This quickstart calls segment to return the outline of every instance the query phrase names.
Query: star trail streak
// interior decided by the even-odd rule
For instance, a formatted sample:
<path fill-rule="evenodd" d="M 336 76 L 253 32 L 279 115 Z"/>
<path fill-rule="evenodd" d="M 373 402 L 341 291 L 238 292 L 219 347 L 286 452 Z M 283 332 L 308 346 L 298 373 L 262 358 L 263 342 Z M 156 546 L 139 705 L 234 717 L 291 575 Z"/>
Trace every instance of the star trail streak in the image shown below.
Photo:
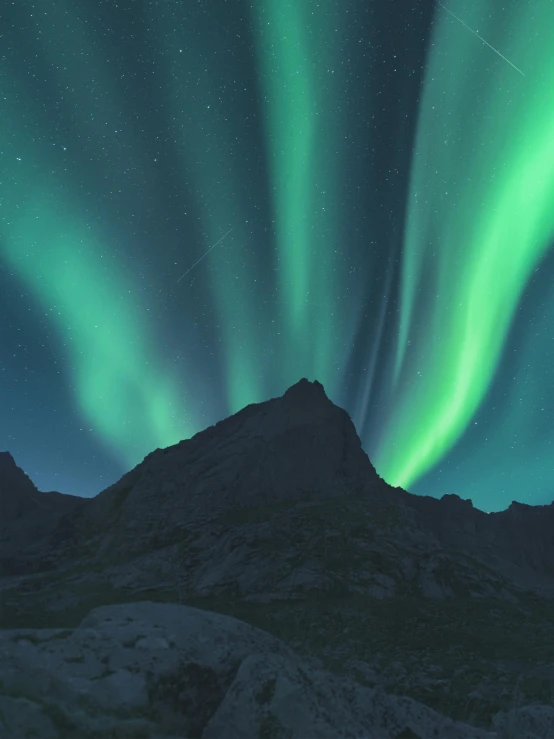
<path fill-rule="evenodd" d="M 234 229 L 231 228 L 196 261 L 185 273 L 178 278 L 177 283 L 193 270 L 212 250 Z"/>
<path fill-rule="evenodd" d="M 456 15 L 449 9 L 442 4 L 443 3 L 438 2 L 438 4 L 445 10 L 454 18 L 459 22 L 468 30 L 472 33 L 509 64 L 517 71 L 523 76 L 525 76 L 523 72 L 517 67 L 499 51 L 479 35 L 476 31 L 471 28 L 460 18 Z"/>

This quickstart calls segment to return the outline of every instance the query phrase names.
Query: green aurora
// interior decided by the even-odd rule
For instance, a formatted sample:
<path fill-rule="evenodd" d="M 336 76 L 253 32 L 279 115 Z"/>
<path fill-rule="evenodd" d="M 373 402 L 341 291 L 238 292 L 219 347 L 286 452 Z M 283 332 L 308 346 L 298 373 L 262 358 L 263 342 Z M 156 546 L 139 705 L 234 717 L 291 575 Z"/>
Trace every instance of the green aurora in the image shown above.
<path fill-rule="evenodd" d="M 356 401 L 345 402 L 348 357 L 360 332 L 364 280 L 375 276 L 380 255 L 372 252 L 372 232 L 380 215 L 369 213 L 365 262 L 349 283 L 350 264 L 357 259 L 343 237 L 349 173 L 342 162 L 357 129 L 340 95 L 353 86 L 342 63 L 355 4 L 326 0 L 257 0 L 241 18 L 253 40 L 248 56 L 260 105 L 257 122 L 229 112 L 231 97 L 239 110 L 247 89 L 221 82 L 240 75 L 239 63 L 230 50 L 225 22 L 191 13 L 184 5 L 169 1 L 148 5 L 142 22 L 151 48 L 160 49 L 160 118 L 177 143 L 170 175 L 191 195 L 200 223 L 197 237 L 184 237 L 180 266 L 191 264 L 232 228 L 210 263 L 206 290 L 218 336 L 213 354 L 222 360 L 225 408 L 219 408 L 219 417 L 278 394 L 302 376 L 322 381 L 330 397 L 350 410 L 371 460 L 385 480 L 411 490 L 443 462 L 469 430 L 496 378 L 516 312 L 531 277 L 554 243 L 554 98 L 552 94 L 554 3 L 538 0 L 493 10 L 485 0 L 469 0 L 463 6 L 463 21 L 522 70 L 523 76 L 440 6 L 436 8 L 423 78 L 407 195 L 399 278 L 399 302 L 384 358 L 384 302 L 361 341 L 391 380 L 380 384 L 378 429 L 363 435 L 374 391 L 367 374 L 356 377 Z M 93 435 L 126 470 L 154 448 L 171 445 L 205 427 L 202 411 L 203 368 L 187 344 L 193 312 L 181 314 L 183 347 L 177 365 L 171 361 L 157 315 L 159 307 L 143 292 L 139 274 L 103 216 L 59 159 L 71 155 L 38 137 L 47 100 L 21 94 L 22 78 L 14 74 L 4 92 L 0 147 L 10 170 L 2 204 L 5 216 L 0 229 L 0 257 L 33 298 L 33 310 L 56 328 L 76 408 Z M 156 202 L 156 180 L 149 175 L 156 146 L 134 118 L 131 126 L 123 76 L 116 77 L 91 5 L 90 16 L 66 0 L 48 4 L 48 21 L 56 31 L 41 33 L 42 19 L 29 13 L 29 33 L 39 31 L 41 55 L 37 63 L 55 71 L 59 117 L 76 110 L 87 145 L 80 155 L 95 166 L 96 175 L 117 203 L 138 221 L 143 202 Z M 265 190 L 261 193 L 243 142 L 251 135 L 260 139 L 266 162 Z M 257 228 L 258 205 L 265 197 L 270 233 Z M 510 409 L 511 424 L 526 426 L 525 413 Z M 551 435 L 536 452 L 545 460 L 552 452 Z M 527 351 L 542 363 L 540 336 Z M 185 278 L 181 286 L 192 294 L 194 284 Z"/>
<path fill-rule="evenodd" d="M 537 2 L 517 5 L 508 17 L 502 7 L 493 15 L 486 1 L 464 3 L 465 22 L 526 71 L 524 78 L 443 10 L 434 29 L 419 117 L 416 148 L 413 162 L 403 259 L 401 308 L 395 372 L 396 384 L 390 415 L 375 459 L 379 470 L 390 483 L 409 488 L 449 451 L 469 424 L 490 386 L 519 300 L 529 278 L 551 244 L 554 230 L 554 97 L 547 92 L 553 87 L 552 37 L 540 30 L 554 27 L 554 4 Z M 427 324 L 427 331 L 409 346 L 415 317 Z M 479 81 L 479 101 L 473 100 L 472 78 Z M 437 137 L 436 130 L 456 130 L 456 136 Z"/>

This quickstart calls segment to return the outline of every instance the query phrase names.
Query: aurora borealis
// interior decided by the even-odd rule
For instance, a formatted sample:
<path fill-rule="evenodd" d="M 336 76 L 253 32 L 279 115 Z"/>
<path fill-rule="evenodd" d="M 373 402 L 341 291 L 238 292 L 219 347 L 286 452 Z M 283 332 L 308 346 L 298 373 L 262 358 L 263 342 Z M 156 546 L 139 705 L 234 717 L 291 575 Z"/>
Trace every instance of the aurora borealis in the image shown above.
<path fill-rule="evenodd" d="M 248 404 L 275 397 L 303 376 L 322 382 L 330 398 L 350 412 L 369 457 L 385 480 L 422 495 L 459 494 L 484 510 L 504 509 L 512 501 L 549 504 L 554 498 L 554 66 L 554 4 L 548 0 L 452 3 L 315 0 L 231 0 L 212 3 L 23 0 L 0 11 L 2 42 L 0 232 L 0 449 L 8 449 L 41 489 L 93 496 L 156 448 L 176 443 Z"/>

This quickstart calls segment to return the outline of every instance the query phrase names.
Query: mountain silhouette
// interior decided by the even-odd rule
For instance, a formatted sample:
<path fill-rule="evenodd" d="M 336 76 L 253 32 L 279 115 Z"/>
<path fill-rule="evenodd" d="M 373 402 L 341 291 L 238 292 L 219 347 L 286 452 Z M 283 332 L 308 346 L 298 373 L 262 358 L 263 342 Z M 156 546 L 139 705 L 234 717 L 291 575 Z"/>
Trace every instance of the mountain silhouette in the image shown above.
<path fill-rule="evenodd" d="M 387 484 L 378 474 L 365 452 L 348 413 L 331 402 L 320 383 L 302 379 L 280 397 L 250 406 L 172 447 L 156 450 L 114 484 L 90 499 L 38 491 L 8 452 L 0 453 L 0 528 L 1 626 L 77 626 L 92 608 L 141 599 L 181 603 L 240 618 L 283 639 L 289 645 L 338 670 L 357 670 L 356 679 L 399 689 L 433 707 L 440 698 L 453 718 L 467 718 L 453 687 L 455 673 L 471 682 L 465 671 L 469 663 L 499 681 L 495 690 L 485 688 L 478 712 L 482 727 L 505 706 L 501 683 L 536 669 L 550 649 L 554 580 L 554 507 L 513 504 L 505 511 L 487 514 L 453 494 L 439 499 L 417 496 Z M 429 660 L 448 676 L 433 682 Z M 534 682 L 533 700 L 544 701 Z M 385 669 L 379 661 L 375 655 L 386 655 Z"/>

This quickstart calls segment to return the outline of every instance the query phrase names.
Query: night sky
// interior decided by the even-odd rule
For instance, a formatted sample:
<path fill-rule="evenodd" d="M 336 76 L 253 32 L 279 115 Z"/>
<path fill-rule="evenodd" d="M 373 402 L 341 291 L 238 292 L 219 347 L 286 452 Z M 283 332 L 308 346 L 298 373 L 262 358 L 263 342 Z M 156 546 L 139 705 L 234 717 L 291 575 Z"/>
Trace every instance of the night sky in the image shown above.
<path fill-rule="evenodd" d="M 279 395 L 302 377 L 322 382 L 330 399 L 349 411 L 369 457 L 385 480 L 421 495 L 457 494 L 486 511 L 503 509 L 513 501 L 550 504 L 554 497 L 554 6 L 553 0 L 443 0 L 211 0 L 12 0 L 0 8 L 0 449 L 9 450 L 39 488 L 92 497 L 157 448 L 171 445 L 247 405 Z"/>

